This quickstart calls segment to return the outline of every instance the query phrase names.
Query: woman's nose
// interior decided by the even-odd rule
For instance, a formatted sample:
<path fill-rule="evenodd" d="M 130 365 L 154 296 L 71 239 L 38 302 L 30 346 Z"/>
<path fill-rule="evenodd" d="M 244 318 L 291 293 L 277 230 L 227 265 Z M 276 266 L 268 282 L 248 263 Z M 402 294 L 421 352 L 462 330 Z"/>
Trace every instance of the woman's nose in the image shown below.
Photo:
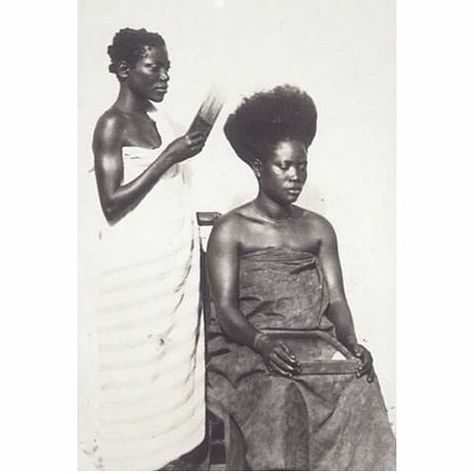
<path fill-rule="evenodd" d="M 294 181 L 298 180 L 298 171 L 294 168 L 290 167 L 288 170 L 288 176 L 291 181 Z"/>
<path fill-rule="evenodd" d="M 169 76 L 168 72 L 164 69 L 162 69 L 159 74 L 159 76 L 160 80 L 164 81 L 168 81 L 169 80 Z"/>

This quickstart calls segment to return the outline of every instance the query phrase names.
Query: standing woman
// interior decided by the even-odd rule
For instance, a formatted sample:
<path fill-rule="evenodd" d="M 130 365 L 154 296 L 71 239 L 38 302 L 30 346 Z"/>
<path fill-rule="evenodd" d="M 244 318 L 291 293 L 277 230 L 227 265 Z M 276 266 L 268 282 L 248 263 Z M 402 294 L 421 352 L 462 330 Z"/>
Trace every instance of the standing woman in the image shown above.
<path fill-rule="evenodd" d="M 111 62 L 109 69 L 120 81 L 117 101 L 98 119 L 93 138 L 96 177 L 101 206 L 105 219 L 101 235 L 101 266 L 97 318 L 100 367 L 99 435 L 96 453 L 98 468 L 108 470 L 157 470 L 197 447 L 204 437 L 205 427 L 203 335 L 199 309 L 199 249 L 194 218 L 188 196 L 184 162 L 202 151 L 206 137 L 199 131 L 177 138 L 166 118 L 161 115 L 152 103 L 162 103 L 168 88 L 170 63 L 164 39 L 157 33 L 126 28 L 117 33 L 108 49 Z"/>

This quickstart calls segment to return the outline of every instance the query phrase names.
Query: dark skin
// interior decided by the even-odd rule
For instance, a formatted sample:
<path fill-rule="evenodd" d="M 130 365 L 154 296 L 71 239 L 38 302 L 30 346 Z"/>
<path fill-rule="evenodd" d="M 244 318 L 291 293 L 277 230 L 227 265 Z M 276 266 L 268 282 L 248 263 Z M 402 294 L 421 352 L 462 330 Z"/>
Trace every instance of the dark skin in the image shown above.
<path fill-rule="evenodd" d="M 127 145 L 153 149 L 162 146 L 161 136 L 154 123 L 147 114 L 152 106 L 150 101 L 161 102 L 166 94 L 168 86 L 170 64 L 166 47 L 146 46 L 143 54 L 133 66 L 122 61 L 119 66 L 117 73 L 120 85 L 119 93 L 116 102 L 99 118 L 94 132 L 93 145 L 95 160 L 95 170 L 101 206 L 107 221 L 112 224 L 117 222 L 135 207 L 159 181 L 162 175 L 173 165 L 186 160 L 200 153 L 205 143 L 205 136 L 200 132 L 189 133 L 178 138 L 157 156 L 156 160 L 138 176 L 128 183 L 123 183 L 123 171 L 122 148 Z"/>
<path fill-rule="evenodd" d="M 318 257 L 326 281 L 330 303 L 327 315 L 334 325 L 337 337 L 361 362 L 357 377 L 366 376 L 369 383 L 375 378 L 371 353 L 357 342 L 352 316 L 345 295 L 335 232 L 329 222 L 318 214 L 294 205 L 306 181 L 307 175 L 307 150 L 300 141 L 285 140 L 275 144 L 274 148 L 263 158 L 254 160 L 253 169 L 259 183 L 259 191 L 256 199 L 228 213 L 215 224 L 209 240 L 208 259 L 211 288 L 222 328 L 234 341 L 252 348 L 261 355 L 267 368 L 274 373 L 290 377 L 299 374 L 299 362 L 289 348 L 281 341 L 266 336 L 255 328 L 240 311 L 238 297 L 238 283 L 239 261 L 241 254 L 269 247 L 287 247 L 312 253 Z"/>

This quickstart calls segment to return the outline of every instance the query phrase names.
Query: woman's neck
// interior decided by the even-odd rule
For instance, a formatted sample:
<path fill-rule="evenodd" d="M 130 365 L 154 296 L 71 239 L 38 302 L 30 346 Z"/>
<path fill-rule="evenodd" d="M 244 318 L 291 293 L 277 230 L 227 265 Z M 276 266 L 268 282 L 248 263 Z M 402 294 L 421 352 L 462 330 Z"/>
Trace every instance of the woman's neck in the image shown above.
<path fill-rule="evenodd" d="M 121 110 L 128 113 L 145 113 L 149 111 L 152 107 L 150 101 L 140 96 L 134 92 L 124 84 L 122 83 L 120 87 L 119 93 L 114 105 Z"/>
<path fill-rule="evenodd" d="M 254 199 L 254 204 L 258 212 L 268 219 L 275 221 L 282 221 L 288 219 L 292 214 L 293 209 L 291 203 L 289 203 L 286 205 L 282 205 L 274 201 L 264 194 L 259 192 L 255 200 Z"/>

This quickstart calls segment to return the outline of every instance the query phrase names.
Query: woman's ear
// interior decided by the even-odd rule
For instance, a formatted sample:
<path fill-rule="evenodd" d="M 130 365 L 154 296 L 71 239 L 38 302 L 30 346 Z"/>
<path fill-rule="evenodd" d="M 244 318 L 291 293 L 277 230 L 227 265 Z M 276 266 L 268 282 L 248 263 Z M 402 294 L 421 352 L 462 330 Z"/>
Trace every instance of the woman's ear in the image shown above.
<path fill-rule="evenodd" d="M 259 180 L 261 176 L 262 164 L 261 160 L 258 157 L 251 162 L 252 171 L 253 169 L 254 173 Z"/>
<path fill-rule="evenodd" d="M 129 67 L 126 61 L 121 61 L 119 64 L 117 71 L 117 74 L 120 79 L 125 79 L 128 77 L 129 71 Z"/>

